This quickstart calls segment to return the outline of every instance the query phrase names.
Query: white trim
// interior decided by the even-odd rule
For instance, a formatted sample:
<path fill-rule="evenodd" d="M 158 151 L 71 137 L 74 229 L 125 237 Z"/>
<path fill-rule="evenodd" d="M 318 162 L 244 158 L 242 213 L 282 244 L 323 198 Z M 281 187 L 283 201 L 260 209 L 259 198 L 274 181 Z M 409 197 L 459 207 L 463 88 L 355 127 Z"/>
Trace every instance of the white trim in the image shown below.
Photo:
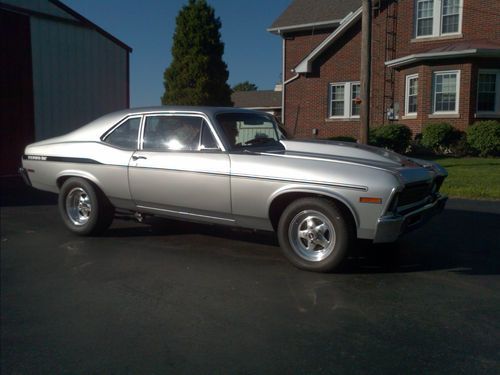
<path fill-rule="evenodd" d="M 435 52 L 419 53 L 406 56 L 392 60 L 386 61 L 385 64 L 388 67 L 397 67 L 417 62 L 424 60 L 433 60 L 449 58 L 453 58 L 464 57 L 472 55 L 476 55 L 478 57 L 500 57 L 500 49 L 466 49 L 468 50 L 455 51 Z"/>
<path fill-rule="evenodd" d="M 434 71 L 432 74 L 432 115 L 447 115 L 454 114 L 459 115 L 460 95 L 460 84 L 461 70 L 448 70 L 446 71 Z M 446 74 L 456 74 L 455 95 L 455 110 L 451 111 L 436 111 L 436 98 L 435 83 L 437 75 L 444 75 Z"/>
<path fill-rule="evenodd" d="M 282 42 L 282 75 L 281 80 L 282 84 L 281 111 L 282 111 L 281 116 L 281 123 L 284 127 L 285 123 L 285 97 L 286 85 L 284 84 L 285 78 L 285 67 L 286 47 L 286 41 L 283 37 Z"/>
<path fill-rule="evenodd" d="M 347 82 L 339 82 L 329 83 L 328 88 L 328 120 L 340 120 L 359 119 L 361 115 L 352 115 L 352 101 L 353 103 L 352 94 L 352 87 L 355 85 L 360 85 L 360 81 L 351 81 Z M 344 104 L 343 115 L 332 115 L 332 88 L 335 86 L 344 87 L 344 96 L 343 100 Z"/>
<path fill-rule="evenodd" d="M 418 85 L 419 77 L 418 72 L 417 74 L 413 74 L 409 75 L 406 76 L 405 85 L 405 117 L 409 118 L 410 117 L 417 117 L 418 113 Z M 417 79 L 417 92 L 415 96 L 416 96 L 417 100 L 417 111 L 415 112 L 409 112 L 409 99 L 410 81 L 414 79 Z"/>
<path fill-rule="evenodd" d="M 489 117 L 491 118 L 500 117 L 500 69 L 479 69 L 477 76 L 477 81 L 476 104 L 476 110 L 475 117 Z M 479 74 L 496 74 L 495 91 L 495 109 L 492 111 L 478 111 L 479 99 Z"/>
<path fill-rule="evenodd" d="M 349 13 L 340 23 L 339 27 L 331 34 L 321 43 L 307 56 L 295 67 L 294 71 L 297 73 L 307 73 L 311 71 L 312 62 L 329 46 L 341 36 L 345 33 L 350 26 L 361 17 L 362 7 L 354 12 Z"/>
<path fill-rule="evenodd" d="M 458 30 L 453 32 L 444 33 L 442 32 L 443 20 L 443 10 L 444 0 L 433 0 L 432 29 L 432 34 L 418 35 L 418 5 L 419 1 L 427 1 L 425 0 L 414 0 L 414 35 L 415 39 L 439 37 L 443 36 L 447 36 L 460 35 L 462 32 L 463 8 L 463 0 L 459 0 L 458 26 Z"/>
<path fill-rule="evenodd" d="M 313 28 L 317 29 L 320 28 L 325 28 L 338 26 L 342 21 L 342 19 L 335 19 L 333 20 L 325 21 L 309 23 L 293 25 L 284 26 L 280 27 L 268 28 L 266 31 L 270 32 L 277 35 L 280 35 L 286 32 L 291 32 L 305 30 Z"/>

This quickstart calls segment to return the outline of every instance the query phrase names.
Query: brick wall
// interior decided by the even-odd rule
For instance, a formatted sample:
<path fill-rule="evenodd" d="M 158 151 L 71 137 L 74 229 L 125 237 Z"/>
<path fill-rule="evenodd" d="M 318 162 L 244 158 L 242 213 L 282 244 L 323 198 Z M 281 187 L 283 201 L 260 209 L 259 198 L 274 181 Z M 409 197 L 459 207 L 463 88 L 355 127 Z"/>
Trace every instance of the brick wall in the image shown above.
<path fill-rule="evenodd" d="M 385 61 L 463 41 L 488 40 L 496 43 L 500 43 L 500 0 L 464 0 L 462 28 L 462 36 L 414 40 L 414 0 L 401 0 L 397 3 L 387 0 L 381 2 L 381 8 L 374 11 L 372 38 L 371 127 L 387 122 L 386 111 L 393 102 L 399 106 L 399 122 L 408 125 L 415 134 L 419 133 L 424 125 L 431 122 L 446 121 L 462 130 L 475 120 L 477 71 L 481 68 L 499 68 L 500 59 L 468 59 L 426 62 L 417 65 L 400 67 L 394 71 L 394 85 L 384 84 L 385 79 L 390 77 L 391 69 L 384 66 Z M 318 138 L 323 138 L 342 135 L 358 137 L 360 124 L 359 120 L 334 120 L 328 118 L 329 100 L 328 91 L 330 82 L 360 81 L 360 67 L 361 26 L 359 20 L 338 40 L 325 51 L 313 64 L 312 73 L 300 77 L 287 85 L 285 92 L 285 126 L 290 133 L 301 138 L 313 138 L 312 129 L 318 129 Z M 459 115 L 440 118 L 432 117 L 432 72 L 443 70 L 461 70 L 460 86 Z M 295 75 L 291 70 L 295 67 L 320 43 L 330 34 L 332 30 L 318 32 L 303 32 L 286 38 L 285 79 L 289 79 Z M 414 119 L 403 118 L 404 114 L 405 79 L 408 74 L 419 73 L 418 108 L 418 116 Z M 394 39 L 390 39 L 386 31 L 393 29 L 397 31 Z M 396 23 L 391 25 L 391 19 L 386 16 L 397 13 Z M 395 50 L 387 49 L 388 43 L 394 42 Z"/>

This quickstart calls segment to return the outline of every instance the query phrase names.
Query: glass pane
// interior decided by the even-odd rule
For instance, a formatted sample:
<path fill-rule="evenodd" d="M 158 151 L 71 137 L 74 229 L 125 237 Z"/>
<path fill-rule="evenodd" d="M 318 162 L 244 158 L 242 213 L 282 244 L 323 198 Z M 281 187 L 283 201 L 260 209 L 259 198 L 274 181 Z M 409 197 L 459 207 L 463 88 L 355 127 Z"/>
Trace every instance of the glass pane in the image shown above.
<path fill-rule="evenodd" d="M 137 146 L 138 133 L 140 124 L 140 118 L 133 118 L 126 121 L 117 128 L 110 134 L 106 137 L 105 142 L 118 147 L 127 149 L 136 150 Z"/>
<path fill-rule="evenodd" d="M 442 31 L 443 34 L 450 33 L 454 33 L 458 32 L 459 28 L 459 16 L 457 15 L 453 15 L 451 16 L 444 16 L 443 18 Z"/>
<path fill-rule="evenodd" d="M 496 96 L 495 94 L 487 93 L 479 93 L 478 98 L 478 111 L 483 111 L 494 112 L 495 110 L 495 102 Z"/>
<path fill-rule="evenodd" d="M 416 113 L 417 111 L 417 97 L 415 96 L 411 96 L 407 99 L 409 100 L 408 108 L 408 112 L 411 113 Z"/>
<path fill-rule="evenodd" d="M 195 117 L 151 116 L 146 119 L 144 134 L 144 150 L 197 150 L 199 145 L 202 119 Z"/>
<path fill-rule="evenodd" d="M 360 104 L 356 104 L 354 100 L 358 97 L 360 96 L 360 84 L 352 84 L 351 89 L 352 87 L 352 91 L 351 95 L 352 101 L 351 116 L 359 116 L 360 114 Z"/>
<path fill-rule="evenodd" d="M 344 102 L 342 101 L 338 101 L 336 102 L 332 102 L 332 111 L 331 115 L 334 116 L 344 116 Z"/>
<path fill-rule="evenodd" d="M 409 94 L 410 96 L 415 95 L 417 95 L 418 89 L 418 78 L 413 78 L 409 80 Z"/>
<path fill-rule="evenodd" d="M 479 76 L 478 91 L 481 92 L 493 92 L 493 94 L 496 90 L 496 74 L 493 73 L 489 74 L 485 73 L 481 73 Z"/>
<path fill-rule="evenodd" d="M 459 27 L 460 0 L 443 0 L 442 11 L 443 18 L 442 19 L 442 34 L 450 33 L 454 33 L 459 31 Z"/>
<path fill-rule="evenodd" d="M 332 100 L 344 100 L 344 91 L 345 89 L 343 85 L 341 86 L 332 86 Z"/>
<path fill-rule="evenodd" d="M 478 103 L 477 107 L 478 111 L 483 111 L 494 112 L 496 108 L 495 109 L 496 95 L 497 95 L 496 90 L 496 73 L 480 73 L 478 79 Z"/>
<path fill-rule="evenodd" d="M 345 85 L 332 85 L 331 88 L 331 116 L 344 116 L 344 107 Z"/>
<path fill-rule="evenodd" d="M 443 0 L 443 14 L 444 16 L 448 15 L 452 15 L 459 14 L 460 10 L 460 0 Z"/>
<path fill-rule="evenodd" d="M 432 0 L 419 0 L 417 6 L 417 18 L 426 18 L 433 17 L 433 13 L 434 1 Z"/>
<path fill-rule="evenodd" d="M 417 3 L 417 36 L 424 36 L 433 34 L 433 15 L 434 1 L 430 0 L 419 0 Z"/>
<path fill-rule="evenodd" d="M 417 31 L 417 35 L 420 36 L 432 35 L 433 31 L 433 20 L 431 19 L 420 19 L 419 21 L 418 19 Z"/>
<path fill-rule="evenodd" d="M 275 144 L 279 141 L 279 135 L 276 129 L 276 125 L 272 117 L 260 114 L 246 113 L 226 113 L 218 114 L 216 118 L 222 130 L 227 141 L 234 150 L 234 148 L 267 146 Z"/>

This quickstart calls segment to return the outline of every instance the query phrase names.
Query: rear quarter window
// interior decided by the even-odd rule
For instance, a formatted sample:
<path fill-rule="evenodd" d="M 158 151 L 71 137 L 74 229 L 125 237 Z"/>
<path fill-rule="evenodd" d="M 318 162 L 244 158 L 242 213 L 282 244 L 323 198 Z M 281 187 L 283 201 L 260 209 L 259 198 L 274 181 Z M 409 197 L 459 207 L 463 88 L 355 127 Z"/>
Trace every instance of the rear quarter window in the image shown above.
<path fill-rule="evenodd" d="M 133 150 L 137 149 L 138 139 L 140 124 L 140 117 L 135 117 L 127 120 L 121 124 L 116 128 L 108 135 L 104 138 L 104 142 L 109 144 L 120 148 Z"/>

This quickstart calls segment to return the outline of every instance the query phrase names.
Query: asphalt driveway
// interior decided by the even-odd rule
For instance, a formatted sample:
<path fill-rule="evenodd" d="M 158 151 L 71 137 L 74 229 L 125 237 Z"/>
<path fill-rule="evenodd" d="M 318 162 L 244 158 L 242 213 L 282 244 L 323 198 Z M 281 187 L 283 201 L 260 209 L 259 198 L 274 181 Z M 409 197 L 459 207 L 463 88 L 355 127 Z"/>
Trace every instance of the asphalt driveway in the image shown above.
<path fill-rule="evenodd" d="M 297 270 L 283 259 L 273 234 L 231 230 L 220 227 L 157 221 L 152 226 L 117 219 L 111 229 L 101 238 L 80 238 L 65 231 L 55 205 L 21 205 L 17 200 L 4 201 L 1 213 L 1 374 L 267 374 L 271 373 L 338 374 L 498 374 L 500 367 L 500 202 L 451 201 L 444 213 L 419 231 L 406 236 L 395 246 L 372 246 L 361 242 L 341 274 L 316 274 Z"/>

